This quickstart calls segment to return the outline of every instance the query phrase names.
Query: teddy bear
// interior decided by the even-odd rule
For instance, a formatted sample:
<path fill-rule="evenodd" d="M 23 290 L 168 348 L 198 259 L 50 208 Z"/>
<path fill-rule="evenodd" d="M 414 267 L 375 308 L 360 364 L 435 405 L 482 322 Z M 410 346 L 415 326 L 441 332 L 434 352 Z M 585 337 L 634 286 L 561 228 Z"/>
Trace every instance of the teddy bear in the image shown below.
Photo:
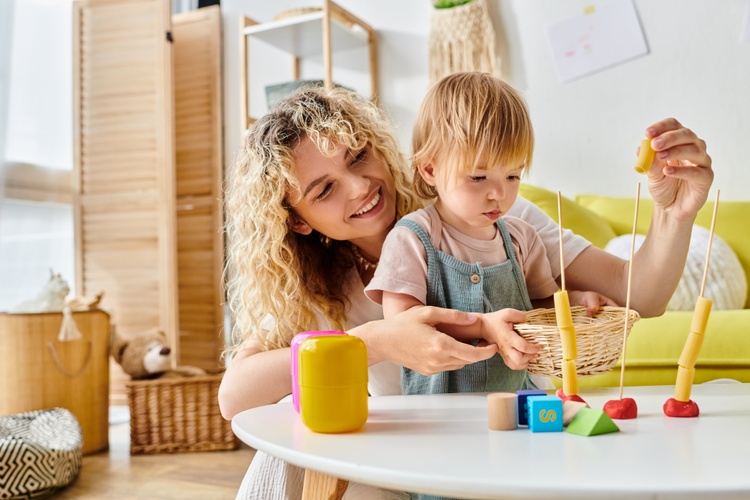
<path fill-rule="evenodd" d="M 114 359 L 133 380 L 160 378 L 172 378 L 204 375 L 207 373 L 203 369 L 191 366 L 180 366 L 172 368 L 171 348 L 167 344 L 167 339 L 165 333 L 157 327 L 135 336 L 126 337 L 115 334 L 112 344 L 111 353 Z"/>

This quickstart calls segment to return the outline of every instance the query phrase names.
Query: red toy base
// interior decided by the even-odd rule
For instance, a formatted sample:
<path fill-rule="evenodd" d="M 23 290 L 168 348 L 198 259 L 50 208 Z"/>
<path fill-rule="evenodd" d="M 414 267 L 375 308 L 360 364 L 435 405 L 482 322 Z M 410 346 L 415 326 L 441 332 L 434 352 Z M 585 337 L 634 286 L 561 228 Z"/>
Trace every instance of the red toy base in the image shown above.
<path fill-rule="evenodd" d="M 631 398 L 624 398 L 617 400 L 610 400 L 604 405 L 603 410 L 611 419 L 634 419 L 637 417 L 638 411 L 636 402 Z"/>
<path fill-rule="evenodd" d="M 562 389 L 558 389 L 556 392 L 556 396 L 561 399 L 563 403 L 567 401 L 575 401 L 583 403 L 587 405 L 588 407 L 588 405 L 580 396 L 576 394 L 570 395 L 569 396 L 564 393 Z"/>
<path fill-rule="evenodd" d="M 669 398 L 664 404 L 663 409 L 665 415 L 671 417 L 682 417 L 686 418 L 699 416 L 699 407 L 694 401 L 690 400 L 687 402 L 679 401 L 673 398 Z"/>

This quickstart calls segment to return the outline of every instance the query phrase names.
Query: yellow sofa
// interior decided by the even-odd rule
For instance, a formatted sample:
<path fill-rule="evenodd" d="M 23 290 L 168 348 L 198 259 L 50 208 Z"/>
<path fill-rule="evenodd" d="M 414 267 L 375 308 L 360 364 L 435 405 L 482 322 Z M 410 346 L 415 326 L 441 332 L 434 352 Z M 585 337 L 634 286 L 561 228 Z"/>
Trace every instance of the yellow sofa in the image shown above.
<path fill-rule="evenodd" d="M 642 319 L 633 326 L 627 345 L 626 385 L 670 385 L 675 383 L 678 359 L 690 330 L 692 311 L 667 311 L 661 317 Z M 713 310 L 709 318 L 701 351 L 696 363 L 695 384 L 721 378 L 729 378 L 750 383 L 750 293 L 743 308 L 736 310 Z M 573 200 L 562 198 L 563 226 L 585 237 L 602 249 L 615 236 L 631 234 L 635 199 L 581 194 Z M 715 231 L 735 251 L 750 285 L 750 202 L 720 201 Z M 523 183 L 520 195 L 538 206 L 557 221 L 557 201 L 555 193 Z M 613 370 L 605 374 L 579 379 L 580 387 L 619 386 L 620 368 L 619 362 Z M 653 206 L 652 200 L 642 197 L 640 202 L 637 232 L 645 235 L 650 222 Z M 709 229 L 714 202 L 707 202 L 697 216 L 696 224 Z"/>

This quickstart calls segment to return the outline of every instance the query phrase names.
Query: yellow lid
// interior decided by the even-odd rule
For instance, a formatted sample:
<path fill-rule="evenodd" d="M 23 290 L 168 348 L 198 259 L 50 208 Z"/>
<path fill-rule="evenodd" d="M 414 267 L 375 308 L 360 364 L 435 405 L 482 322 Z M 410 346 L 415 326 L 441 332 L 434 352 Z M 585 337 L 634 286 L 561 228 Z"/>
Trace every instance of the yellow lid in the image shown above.
<path fill-rule="evenodd" d="M 299 382 L 301 387 L 342 387 L 356 385 L 367 384 L 368 371 L 367 366 L 367 353 L 365 344 L 361 339 L 355 336 L 345 336 L 312 337 L 302 342 L 299 351 Z"/>

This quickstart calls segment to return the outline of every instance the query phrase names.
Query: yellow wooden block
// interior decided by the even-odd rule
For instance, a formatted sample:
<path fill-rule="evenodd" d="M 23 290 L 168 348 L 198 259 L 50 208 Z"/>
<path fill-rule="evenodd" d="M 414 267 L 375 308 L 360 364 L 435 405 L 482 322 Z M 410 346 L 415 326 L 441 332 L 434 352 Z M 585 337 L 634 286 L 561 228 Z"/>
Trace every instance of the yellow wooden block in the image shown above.
<path fill-rule="evenodd" d="M 568 327 L 559 328 L 561 339 L 562 354 L 563 360 L 577 360 L 577 348 L 575 327 L 570 326 Z"/>
<path fill-rule="evenodd" d="M 694 368 L 705 336 L 694 332 L 691 332 L 686 340 L 680 357 L 678 363 L 681 366 L 690 368 Z"/>
<path fill-rule="evenodd" d="M 705 333 L 707 322 L 709 318 L 712 306 L 712 301 L 704 297 L 699 297 L 696 303 L 692 320 L 690 331 L 701 335 Z"/>
<path fill-rule="evenodd" d="M 695 373 L 695 367 L 690 367 L 678 366 L 678 370 L 675 388 L 674 399 L 683 402 L 689 401 Z"/>
<path fill-rule="evenodd" d="M 559 328 L 563 328 L 573 326 L 571 311 L 570 310 L 569 297 L 566 291 L 561 291 L 554 293 L 554 299 L 556 318 L 556 323 Z"/>
<path fill-rule="evenodd" d="M 639 156 L 635 165 L 634 168 L 638 173 L 648 173 L 652 164 L 654 159 L 655 153 L 650 144 L 652 139 L 642 139 L 640 147 Z"/>
<path fill-rule="evenodd" d="M 573 395 L 578 394 L 578 389 L 576 365 L 575 360 L 563 360 L 561 366 L 563 385 L 563 392 L 567 395 Z"/>

